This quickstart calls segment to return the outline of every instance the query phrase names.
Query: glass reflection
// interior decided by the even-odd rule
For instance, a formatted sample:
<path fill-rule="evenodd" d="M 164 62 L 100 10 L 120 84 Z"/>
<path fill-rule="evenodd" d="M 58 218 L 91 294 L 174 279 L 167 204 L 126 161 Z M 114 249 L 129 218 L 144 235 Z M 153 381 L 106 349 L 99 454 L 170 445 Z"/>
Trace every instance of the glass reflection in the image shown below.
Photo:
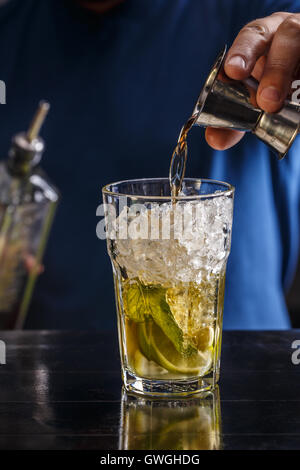
<path fill-rule="evenodd" d="M 121 420 L 119 446 L 119 450 L 215 450 L 221 448 L 221 418 L 219 389 L 217 388 L 213 391 L 196 398 L 175 399 L 152 399 L 130 395 L 123 390 L 121 409 Z"/>

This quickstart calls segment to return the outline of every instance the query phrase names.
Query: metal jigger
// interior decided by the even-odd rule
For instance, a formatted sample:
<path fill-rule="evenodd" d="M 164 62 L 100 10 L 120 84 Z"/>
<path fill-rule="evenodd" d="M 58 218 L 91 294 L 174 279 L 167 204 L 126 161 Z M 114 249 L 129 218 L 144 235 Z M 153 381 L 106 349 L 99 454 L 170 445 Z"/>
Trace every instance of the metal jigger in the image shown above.
<path fill-rule="evenodd" d="M 266 113 L 258 107 L 256 100 L 256 93 L 258 86 L 258 82 L 253 78 L 249 78 L 243 81 L 232 80 L 226 76 L 223 66 L 227 48 L 225 46 L 223 50 L 219 55 L 208 77 L 197 102 L 193 115 L 199 114 L 194 124 L 203 127 L 209 127 L 233 129 L 244 131 L 250 131 L 266 144 L 282 159 L 287 153 L 299 131 L 300 123 L 300 106 L 293 102 L 286 100 L 283 108 L 277 113 Z"/>

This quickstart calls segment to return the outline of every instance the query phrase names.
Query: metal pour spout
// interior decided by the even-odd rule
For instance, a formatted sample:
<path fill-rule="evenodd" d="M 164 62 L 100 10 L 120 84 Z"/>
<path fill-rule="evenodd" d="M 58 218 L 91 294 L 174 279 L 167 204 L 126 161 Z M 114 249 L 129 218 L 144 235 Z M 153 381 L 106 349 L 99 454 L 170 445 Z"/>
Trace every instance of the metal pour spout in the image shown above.
<path fill-rule="evenodd" d="M 49 103 L 45 101 L 41 101 L 38 108 L 36 113 L 31 123 L 27 133 L 27 138 L 30 143 L 39 136 L 40 131 L 43 124 L 44 124 L 45 120 L 50 108 L 50 104 Z"/>
<path fill-rule="evenodd" d="M 10 173 L 16 176 L 21 177 L 28 175 L 35 166 L 39 163 L 45 147 L 43 139 L 39 135 L 42 126 L 50 109 L 49 103 L 45 101 L 41 101 L 27 133 L 20 133 L 14 136 L 12 142 L 12 146 L 9 152 L 9 158 L 7 162 L 7 166 Z"/>

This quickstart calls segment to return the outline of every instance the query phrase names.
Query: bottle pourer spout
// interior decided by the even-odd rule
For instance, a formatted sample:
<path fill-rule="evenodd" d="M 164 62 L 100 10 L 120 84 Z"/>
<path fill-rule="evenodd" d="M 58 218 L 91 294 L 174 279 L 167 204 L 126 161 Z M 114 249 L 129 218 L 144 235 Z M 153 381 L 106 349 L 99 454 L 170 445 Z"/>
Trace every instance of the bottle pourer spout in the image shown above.
<path fill-rule="evenodd" d="M 27 132 L 23 132 L 18 134 L 13 137 L 12 144 L 9 154 L 9 158 L 7 162 L 7 167 L 11 174 L 21 177 L 30 174 L 33 168 L 39 164 L 45 146 L 43 140 L 39 135 L 41 128 L 50 109 L 50 104 L 45 101 L 41 101 Z"/>
<path fill-rule="evenodd" d="M 45 101 L 41 101 L 38 108 L 36 113 L 30 125 L 29 129 L 27 133 L 27 139 L 30 143 L 39 136 L 40 131 L 43 124 L 44 124 L 45 120 L 50 108 L 50 104 L 49 103 Z"/>

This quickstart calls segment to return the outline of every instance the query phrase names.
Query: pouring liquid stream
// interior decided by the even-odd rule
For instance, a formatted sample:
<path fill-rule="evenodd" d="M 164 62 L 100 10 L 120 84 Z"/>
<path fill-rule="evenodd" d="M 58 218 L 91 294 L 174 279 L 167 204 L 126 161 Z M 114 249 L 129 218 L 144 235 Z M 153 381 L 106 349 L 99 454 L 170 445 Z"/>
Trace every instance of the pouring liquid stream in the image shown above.
<path fill-rule="evenodd" d="M 196 121 L 199 113 L 195 113 L 189 118 L 182 128 L 180 132 L 176 147 L 175 148 L 171 160 L 169 172 L 169 178 L 172 200 L 174 204 L 175 199 L 179 194 L 182 188 L 182 184 L 184 179 L 186 166 L 188 148 L 187 143 L 187 136 L 189 131 Z"/>

